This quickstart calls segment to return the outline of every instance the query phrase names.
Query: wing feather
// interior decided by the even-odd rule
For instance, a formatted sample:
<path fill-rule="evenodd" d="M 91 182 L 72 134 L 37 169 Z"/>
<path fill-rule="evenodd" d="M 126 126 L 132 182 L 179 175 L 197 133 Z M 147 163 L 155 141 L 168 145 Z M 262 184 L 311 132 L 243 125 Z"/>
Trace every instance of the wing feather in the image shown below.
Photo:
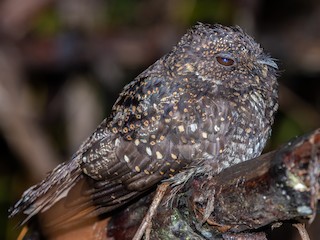
<path fill-rule="evenodd" d="M 188 168 L 198 168 L 206 160 L 208 164 L 212 163 L 216 164 L 219 155 L 224 148 L 224 144 L 233 133 L 233 121 L 237 121 L 235 116 L 231 116 L 232 106 L 228 105 L 228 102 L 209 93 L 194 93 L 186 91 L 178 92 L 177 87 L 166 86 L 172 93 L 147 88 L 153 86 L 152 81 L 159 85 L 168 83 L 165 79 L 153 78 L 139 78 L 136 82 L 127 86 L 116 103 L 109 120 L 104 120 L 94 133 L 81 147 L 70 162 L 59 165 L 42 183 L 26 191 L 22 198 L 13 208 L 11 216 L 21 212 L 27 215 L 24 223 L 38 213 L 50 217 L 45 225 L 51 228 L 56 227 L 64 227 L 114 210 L 149 190 L 162 180 L 172 177 Z M 150 104 L 150 98 L 158 98 L 158 104 Z M 148 80 L 148 84 L 142 82 Z M 138 95 L 141 99 L 136 99 Z"/>

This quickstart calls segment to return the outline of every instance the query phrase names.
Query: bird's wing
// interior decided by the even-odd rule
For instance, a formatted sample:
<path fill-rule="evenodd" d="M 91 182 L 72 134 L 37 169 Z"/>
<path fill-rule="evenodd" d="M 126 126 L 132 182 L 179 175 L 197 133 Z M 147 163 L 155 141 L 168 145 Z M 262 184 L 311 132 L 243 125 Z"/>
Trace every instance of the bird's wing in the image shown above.
<path fill-rule="evenodd" d="M 68 226 L 68 223 L 76 223 L 113 210 L 126 203 L 153 187 L 162 180 L 173 176 L 189 167 L 196 167 L 204 161 L 209 161 L 213 164 L 217 163 L 217 157 L 224 148 L 224 144 L 233 132 L 233 121 L 236 121 L 236 116 L 232 116 L 231 106 L 224 100 L 215 98 L 205 91 L 196 93 L 173 87 L 169 88 L 172 93 L 163 92 L 157 85 L 164 84 L 158 79 L 150 80 L 146 83 L 137 83 L 125 89 L 125 91 L 133 91 L 133 94 L 122 94 L 114 107 L 114 112 L 109 121 L 104 121 L 87 141 L 82 146 L 70 162 L 60 165 L 41 183 L 25 192 L 22 198 L 13 208 L 11 216 L 21 212 L 27 215 L 26 221 L 39 212 L 50 217 L 50 221 L 44 221 L 48 227 L 58 226 L 63 227 Z"/>
<path fill-rule="evenodd" d="M 113 138 L 96 142 L 82 157 L 81 167 L 86 174 L 95 180 L 94 187 L 89 189 L 90 195 L 98 213 L 106 212 L 122 205 L 154 186 L 162 180 L 167 179 L 191 167 L 198 167 L 205 163 L 219 167 L 218 156 L 224 150 L 225 144 L 235 131 L 236 114 L 229 102 L 205 91 L 199 92 L 186 91 L 181 89 L 168 88 L 172 93 L 161 94 L 161 90 L 154 90 L 159 82 L 158 78 L 154 80 L 148 78 L 149 83 L 144 83 L 144 87 L 151 83 L 152 89 L 137 90 L 141 95 L 149 90 L 148 96 L 144 101 L 135 99 L 137 94 L 125 94 L 115 105 L 116 113 L 108 124 L 108 129 L 115 134 Z"/>

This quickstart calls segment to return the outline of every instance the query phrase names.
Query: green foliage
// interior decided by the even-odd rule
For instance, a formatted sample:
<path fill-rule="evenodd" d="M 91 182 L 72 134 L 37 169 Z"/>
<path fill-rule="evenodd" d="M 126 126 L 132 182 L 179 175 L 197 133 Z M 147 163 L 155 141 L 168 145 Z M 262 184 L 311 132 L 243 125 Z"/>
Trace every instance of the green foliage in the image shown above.
<path fill-rule="evenodd" d="M 35 33 L 40 36 L 47 37 L 53 37 L 61 30 L 62 24 L 57 13 L 54 9 L 50 8 L 44 11 L 40 12 L 38 16 L 34 19 L 32 28 L 34 33 Z"/>

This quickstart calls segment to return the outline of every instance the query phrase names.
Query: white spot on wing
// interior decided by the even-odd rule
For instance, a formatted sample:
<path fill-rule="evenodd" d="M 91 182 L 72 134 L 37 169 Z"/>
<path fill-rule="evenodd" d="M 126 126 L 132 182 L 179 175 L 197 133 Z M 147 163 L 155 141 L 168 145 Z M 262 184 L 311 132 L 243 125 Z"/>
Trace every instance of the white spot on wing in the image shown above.
<path fill-rule="evenodd" d="M 162 159 L 163 157 L 163 155 L 158 151 L 156 151 L 156 155 L 157 159 Z"/>
<path fill-rule="evenodd" d="M 184 130 L 185 130 L 183 125 L 182 125 L 178 126 L 179 133 L 180 132 L 184 132 Z"/>
<path fill-rule="evenodd" d="M 152 156 L 152 152 L 150 147 L 146 147 L 146 151 L 149 156 Z"/>
<path fill-rule="evenodd" d="M 209 135 L 205 132 L 203 132 L 202 135 L 203 138 L 207 138 L 208 136 Z"/>
<path fill-rule="evenodd" d="M 194 123 L 190 125 L 190 129 L 193 133 L 194 132 L 197 130 L 197 125 L 198 124 Z"/>
<path fill-rule="evenodd" d="M 128 164 L 130 161 L 130 160 L 128 156 L 126 155 L 124 155 L 124 159 Z"/>
<path fill-rule="evenodd" d="M 120 143 L 120 141 L 118 137 L 115 141 L 115 146 L 118 147 L 119 147 Z"/>

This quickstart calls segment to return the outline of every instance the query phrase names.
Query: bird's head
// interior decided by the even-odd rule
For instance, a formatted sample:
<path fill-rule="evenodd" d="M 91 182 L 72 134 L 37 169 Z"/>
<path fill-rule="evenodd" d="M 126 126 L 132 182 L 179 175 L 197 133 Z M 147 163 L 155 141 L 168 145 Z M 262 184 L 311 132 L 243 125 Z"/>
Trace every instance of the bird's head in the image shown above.
<path fill-rule="evenodd" d="M 194 74 L 198 76 L 195 81 L 203 80 L 210 84 L 217 86 L 223 86 L 224 89 L 232 89 L 242 92 L 246 92 L 250 89 L 268 92 L 271 93 L 277 90 L 277 82 L 276 80 L 278 67 L 274 60 L 268 56 L 254 39 L 248 35 L 239 27 L 228 27 L 217 24 L 213 25 L 198 23 L 183 36 L 168 58 L 170 66 L 180 75 L 189 74 Z"/>

